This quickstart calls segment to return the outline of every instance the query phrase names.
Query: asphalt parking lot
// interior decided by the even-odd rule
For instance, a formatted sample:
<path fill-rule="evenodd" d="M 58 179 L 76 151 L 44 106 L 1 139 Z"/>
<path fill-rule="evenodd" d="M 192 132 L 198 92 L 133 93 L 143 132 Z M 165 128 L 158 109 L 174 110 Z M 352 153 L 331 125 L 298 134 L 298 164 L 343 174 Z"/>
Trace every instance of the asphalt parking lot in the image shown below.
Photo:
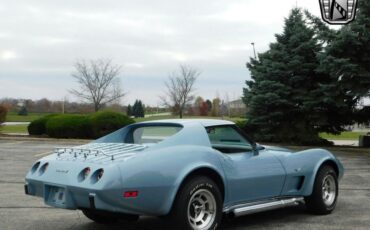
<path fill-rule="evenodd" d="M 80 211 L 60 210 L 44 205 L 42 199 L 24 195 L 24 177 L 34 161 L 50 152 L 56 146 L 69 146 L 81 144 L 83 142 L 37 140 L 0 138 L 0 229 L 35 229 L 39 230 L 50 229 L 56 230 L 61 229 L 91 230 L 106 229 L 162 229 L 163 221 L 157 218 L 143 217 L 136 223 L 121 223 L 109 226 L 96 224 L 84 217 Z M 300 206 L 256 214 L 226 221 L 222 225 L 222 229 L 301 229 L 370 229 L 370 150 L 364 150 L 353 148 L 333 148 L 332 150 L 344 164 L 346 171 L 343 179 L 340 183 L 340 192 L 338 204 L 335 212 L 327 216 L 315 216 L 306 212 L 304 206 Z"/>

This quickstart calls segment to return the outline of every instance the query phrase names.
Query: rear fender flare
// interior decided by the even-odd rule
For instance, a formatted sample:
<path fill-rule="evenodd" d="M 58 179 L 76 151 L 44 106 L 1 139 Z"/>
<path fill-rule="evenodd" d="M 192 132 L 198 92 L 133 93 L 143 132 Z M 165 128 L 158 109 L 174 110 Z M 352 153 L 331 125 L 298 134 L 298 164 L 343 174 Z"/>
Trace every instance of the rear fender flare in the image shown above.
<path fill-rule="evenodd" d="M 205 169 L 206 170 L 210 170 L 217 174 L 221 180 L 223 184 L 223 188 L 219 189 L 223 190 L 224 200 L 227 195 L 227 191 L 226 186 L 227 186 L 225 177 L 223 172 L 212 165 L 210 164 L 201 164 L 194 167 L 190 169 L 188 168 L 181 173 L 182 176 L 178 177 L 178 178 L 175 183 L 175 186 L 170 196 L 170 205 L 168 208 L 168 213 L 170 212 L 174 203 L 176 199 L 176 197 L 181 187 L 189 177 L 192 174 L 197 171 Z"/>

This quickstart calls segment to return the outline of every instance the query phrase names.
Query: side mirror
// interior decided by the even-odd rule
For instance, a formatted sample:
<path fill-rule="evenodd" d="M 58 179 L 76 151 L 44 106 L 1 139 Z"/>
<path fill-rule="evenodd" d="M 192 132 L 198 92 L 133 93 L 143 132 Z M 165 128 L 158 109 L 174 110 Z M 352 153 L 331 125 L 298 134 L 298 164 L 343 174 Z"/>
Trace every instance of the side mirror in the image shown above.
<path fill-rule="evenodd" d="M 253 146 L 253 155 L 256 156 L 260 153 L 259 152 L 258 147 L 256 143 L 253 143 L 252 148 Z"/>
<path fill-rule="evenodd" d="M 255 143 L 254 146 L 254 155 L 258 155 L 260 153 L 258 152 L 262 150 L 266 148 L 264 147 L 263 146 L 258 144 L 259 143 Z"/>

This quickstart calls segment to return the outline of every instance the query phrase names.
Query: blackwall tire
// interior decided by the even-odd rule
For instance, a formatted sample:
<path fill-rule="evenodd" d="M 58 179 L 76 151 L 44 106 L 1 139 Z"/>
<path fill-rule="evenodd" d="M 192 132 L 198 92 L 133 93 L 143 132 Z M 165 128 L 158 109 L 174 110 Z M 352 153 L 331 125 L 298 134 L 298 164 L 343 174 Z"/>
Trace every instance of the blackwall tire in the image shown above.
<path fill-rule="evenodd" d="M 338 182 L 337 175 L 334 169 L 330 166 L 322 166 L 319 170 L 316 176 L 315 180 L 312 194 L 308 197 L 305 198 L 306 208 L 307 206 L 308 210 L 315 214 L 322 215 L 330 214 L 335 208 L 337 203 L 338 193 Z"/>
<path fill-rule="evenodd" d="M 176 199 L 169 216 L 169 223 L 172 229 L 191 230 L 217 230 L 221 222 L 223 202 L 221 193 L 216 183 L 207 177 L 199 176 L 201 177 L 195 177 L 187 181 L 180 189 L 176 197 Z"/>

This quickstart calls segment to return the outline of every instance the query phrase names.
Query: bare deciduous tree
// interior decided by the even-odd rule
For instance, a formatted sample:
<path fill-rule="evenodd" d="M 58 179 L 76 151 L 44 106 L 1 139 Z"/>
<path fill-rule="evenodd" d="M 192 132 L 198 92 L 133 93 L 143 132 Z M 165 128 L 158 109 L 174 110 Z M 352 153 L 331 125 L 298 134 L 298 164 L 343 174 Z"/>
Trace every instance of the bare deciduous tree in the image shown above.
<path fill-rule="evenodd" d="M 80 87 L 79 89 L 74 89 L 70 90 L 71 93 L 84 100 L 93 104 L 96 112 L 101 109 L 103 105 L 117 101 L 125 95 L 122 90 L 120 86 L 120 80 L 118 76 L 121 70 L 121 66 L 115 65 L 112 64 L 111 60 L 97 59 L 99 60 L 91 60 L 87 62 L 86 60 L 76 61 L 75 66 L 76 72 L 71 75 L 77 80 Z"/>
<path fill-rule="evenodd" d="M 186 105 L 190 103 L 194 99 L 194 95 L 192 95 L 194 84 L 199 76 L 201 72 L 196 69 L 186 65 L 180 65 L 179 71 L 171 74 L 168 79 L 165 83 L 166 88 L 165 95 L 161 96 L 161 99 L 164 104 L 171 107 L 179 113 L 179 117 L 182 118 Z"/>

